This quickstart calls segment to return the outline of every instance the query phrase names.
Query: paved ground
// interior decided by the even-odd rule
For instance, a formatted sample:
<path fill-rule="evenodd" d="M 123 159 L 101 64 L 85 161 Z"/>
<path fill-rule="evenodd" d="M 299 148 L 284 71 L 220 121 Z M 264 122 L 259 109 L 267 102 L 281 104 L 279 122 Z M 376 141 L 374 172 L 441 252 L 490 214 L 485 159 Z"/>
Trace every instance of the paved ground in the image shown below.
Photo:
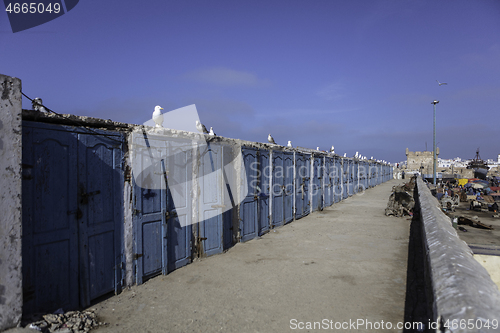
<path fill-rule="evenodd" d="M 101 320 L 111 323 L 106 327 L 100 327 L 96 332 L 276 332 L 300 331 L 300 323 L 333 321 L 333 326 L 361 320 L 370 321 L 373 326 L 403 321 L 405 297 L 407 252 L 410 221 L 405 218 L 386 217 L 384 211 L 393 185 L 403 182 L 392 180 L 334 205 L 321 212 L 316 212 L 252 241 L 236 245 L 226 253 L 197 261 L 166 276 L 159 276 L 94 306 Z M 333 330 L 347 332 L 371 331 L 361 324 L 357 329 Z M 372 331 L 397 332 L 402 330 L 374 330 Z"/>

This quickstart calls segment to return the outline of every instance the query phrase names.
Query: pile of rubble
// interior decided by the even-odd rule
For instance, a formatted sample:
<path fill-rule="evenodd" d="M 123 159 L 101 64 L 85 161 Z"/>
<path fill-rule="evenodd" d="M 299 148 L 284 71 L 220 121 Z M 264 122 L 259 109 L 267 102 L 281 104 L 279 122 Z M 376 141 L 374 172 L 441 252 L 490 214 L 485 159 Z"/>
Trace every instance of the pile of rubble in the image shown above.
<path fill-rule="evenodd" d="M 385 215 L 392 215 L 397 217 L 401 217 L 407 215 L 413 216 L 413 210 L 415 203 L 413 196 L 415 184 L 415 178 L 411 178 L 410 182 L 404 184 L 399 186 L 393 186 L 392 193 L 389 199 L 387 207 L 385 210 Z"/>
<path fill-rule="evenodd" d="M 79 333 L 88 332 L 92 329 L 102 325 L 107 325 L 107 323 L 98 322 L 95 308 L 83 311 L 71 311 L 64 313 L 48 314 L 43 316 L 43 320 L 33 322 L 25 327 L 28 328 L 43 332 L 74 333 Z"/>

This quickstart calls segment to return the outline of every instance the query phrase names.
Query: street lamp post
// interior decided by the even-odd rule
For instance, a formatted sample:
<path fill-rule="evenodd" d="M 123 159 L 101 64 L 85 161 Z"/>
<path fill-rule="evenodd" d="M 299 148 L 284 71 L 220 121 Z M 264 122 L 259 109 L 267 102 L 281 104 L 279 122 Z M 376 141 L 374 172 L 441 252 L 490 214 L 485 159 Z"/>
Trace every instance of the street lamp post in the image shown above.
<path fill-rule="evenodd" d="M 436 104 L 440 103 L 438 102 L 440 101 L 435 100 L 430 104 L 433 104 L 433 184 L 436 185 L 436 168 L 437 170 L 436 163 L 437 160 L 436 155 Z"/>

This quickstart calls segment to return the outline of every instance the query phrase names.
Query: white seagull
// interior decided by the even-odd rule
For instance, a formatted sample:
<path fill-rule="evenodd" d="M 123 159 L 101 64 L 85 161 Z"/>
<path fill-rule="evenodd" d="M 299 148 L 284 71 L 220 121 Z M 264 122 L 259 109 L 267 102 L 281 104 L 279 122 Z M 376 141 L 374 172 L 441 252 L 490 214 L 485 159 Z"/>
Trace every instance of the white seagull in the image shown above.
<path fill-rule="evenodd" d="M 447 83 L 440 83 L 437 79 L 436 81 L 439 85 L 439 86 L 443 85 L 447 85 Z"/>
<path fill-rule="evenodd" d="M 276 144 L 276 143 L 272 136 L 271 135 L 270 133 L 268 136 L 268 142 L 272 144 Z"/>
<path fill-rule="evenodd" d="M 196 127 L 197 129 L 200 133 L 209 134 L 208 130 L 206 129 L 205 125 L 204 125 L 198 120 L 196 120 Z"/>
<path fill-rule="evenodd" d="M 156 127 L 164 127 L 162 126 L 163 122 L 163 116 L 160 111 L 164 109 L 158 105 L 157 105 L 154 110 L 153 115 L 152 113 L 152 118 L 154 121 L 156 125 Z"/>
<path fill-rule="evenodd" d="M 330 150 L 331 153 L 335 153 L 335 150 L 333 144 Z"/>
<path fill-rule="evenodd" d="M 213 127 L 210 127 L 209 135 L 213 136 L 217 136 L 216 135 L 213 130 Z"/>
<path fill-rule="evenodd" d="M 32 100 L 32 109 L 36 111 L 44 112 L 48 112 L 47 111 L 43 105 L 42 99 L 38 97 Z"/>
<path fill-rule="evenodd" d="M 357 153 L 359 152 L 356 152 L 354 157 L 357 158 L 358 158 L 359 155 L 359 157 L 361 156 Z"/>
<path fill-rule="evenodd" d="M 292 144 L 291 140 L 290 142 L 289 140 L 287 146 L 289 147 L 293 147 Z"/>
<path fill-rule="evenodd" d="M 319 151 L 320 150 L 318 146 L 316 150 Z"/>

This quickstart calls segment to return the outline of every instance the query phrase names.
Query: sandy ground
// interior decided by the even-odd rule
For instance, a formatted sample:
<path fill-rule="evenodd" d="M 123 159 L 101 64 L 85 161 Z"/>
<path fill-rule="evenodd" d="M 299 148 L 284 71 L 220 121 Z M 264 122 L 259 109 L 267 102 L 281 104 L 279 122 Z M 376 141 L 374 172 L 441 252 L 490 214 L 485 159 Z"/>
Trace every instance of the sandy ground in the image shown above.
<path fill-rule="evenodd" d="M 97 328 L 97 332 L 287 332 L 299 327 L 299 322 L 320 322 L 325 329 L 324 319 L 328 320 L 329 328 L 338 323 L 360 320 L 386 323 L 403 321 L 405 295 L 407 250 L 410 220 L 384 216 L 384 212 L 392 187 L 399 181 L 390 181 L 332 206 L 289 224 L 252 241 L 238 244 L 225 253 L 194 262 L 165 276 L 159 276 L 96 305 L 100 320 L 108 322 L 109 326 Z M 366 326 L 341 331 L 363 332 Z M 396 329 L 379 331 L 401 331 Z"/>
<path fill-rule="evenodd" d="M 238 244 L 225 253 L 196 261 L 165 276 L 159 276 L 94 305 L 100 320 L 110 324 L 93 330 L 98 333 L 119 332 L 265 332 L 311 331 L 327 329 L 337 332 L 402 332 L 394 326 L 403 321 L 406 285 L 406 271 L 410 221 L 406 218 L 386 217 L 384 212 L 392 187 L 403 181 L 392 180 L 367 191 L 277 229 L 257 239 Z M 387 329 L 389 322 L 394 329 Z"/>

